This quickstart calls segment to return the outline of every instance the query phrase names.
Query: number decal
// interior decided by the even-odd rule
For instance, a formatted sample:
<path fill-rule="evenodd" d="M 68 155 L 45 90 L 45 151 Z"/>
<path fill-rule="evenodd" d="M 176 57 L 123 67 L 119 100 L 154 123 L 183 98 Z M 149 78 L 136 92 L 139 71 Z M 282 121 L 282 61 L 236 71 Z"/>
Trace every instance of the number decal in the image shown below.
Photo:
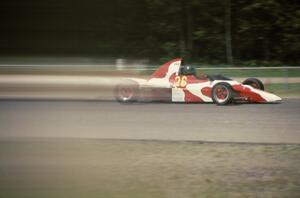
<path fill-rule="evenodd" d="M 179 88 L 182 88 L 186 86 L 187 84 L 187 76 L 176 76 L 175 79 L 175 86 Z"/>
<path fill-rule="evenodd" d="M 182 76 L 180 85 L 181 87 L 185 87 L 187 84 L 187 76 Z"/>
<path fill-rule="evenodd" d="M 180 76 L 176 76 L 175 79 L 175 85 L 176 87 L 180 87 L 180 80 L 181 80 Z"/>

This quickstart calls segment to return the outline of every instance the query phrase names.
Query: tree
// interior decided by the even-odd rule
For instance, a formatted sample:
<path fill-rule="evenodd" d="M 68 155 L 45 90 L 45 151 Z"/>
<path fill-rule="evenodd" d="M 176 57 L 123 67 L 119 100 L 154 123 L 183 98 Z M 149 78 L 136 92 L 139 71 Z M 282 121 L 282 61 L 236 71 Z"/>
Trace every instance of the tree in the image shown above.
<path fill-rule="evenodd" d="M 231 25 L 231 0 L 226 0 L 225 7 L 225 37 L 226 49 L 226 53 L 227 63 L 231 65 L 233 65 L 232 45 Z"/>

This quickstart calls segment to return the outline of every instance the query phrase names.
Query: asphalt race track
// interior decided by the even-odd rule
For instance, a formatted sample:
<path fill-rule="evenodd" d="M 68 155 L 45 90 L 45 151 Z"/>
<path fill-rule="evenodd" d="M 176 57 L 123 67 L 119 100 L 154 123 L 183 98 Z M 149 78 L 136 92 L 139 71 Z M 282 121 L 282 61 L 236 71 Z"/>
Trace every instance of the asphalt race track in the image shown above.
<path fill-rule="evenodd" d="M 17 100 L 0 100 L 0 138 L 23 137 L 67 137 L 120 139 L 167 140 L 234 142 L 267 143 L 300 143 L 300 99 L 285 99 L 282 104 L 248 104 L 225 106 L 217 106 L 213 104 L 183 104 L 149 103 L 138 103 L 129 105 L 125 105 L 112 101 L 47 101 L 29 100 L 25 101 Z"/>

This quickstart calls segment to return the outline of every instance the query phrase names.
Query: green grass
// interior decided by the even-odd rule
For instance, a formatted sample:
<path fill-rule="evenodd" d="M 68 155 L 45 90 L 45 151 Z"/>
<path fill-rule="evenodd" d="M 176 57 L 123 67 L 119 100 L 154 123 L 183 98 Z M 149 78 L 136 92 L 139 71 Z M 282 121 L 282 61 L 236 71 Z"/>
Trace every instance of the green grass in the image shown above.
<path fill-rule="evenodd" d="M 134 70 L 134 68 L 129 70 L 118 71 L 114 68 L 104 68 L 96 66 L 82 67 L 48 67 L 42 66 L 44 67 L 0 67 L 0 74 L 38 74 L 69 75 L 97 75 L 116 74 L 116 75 L 125 73 L 129 75 L 134 74 L 149 75 L 153 73 L 157 68 L 153 69 L 145 70 Z M 198 75 L 203 74 L 211 75 L 212 74 L 221 74 L 225 76 L 232 77 L 287 77 L 285 76 L 292 77 L 300 77 L 300 69 L 277 69 L 255 70 L 227 70 L 217 69 L 215 70 L 201 69 L 201 67 L 197 69 Z"/>
<path fill-rule="evenodd" d="M 300 97 L 300 83 L 293 83 L 289 84 L 266 84 L 265 87 L 266 91 L 268 91 L 272 93 L 274 93 L 282 97 L 289 97 L 291 96 Z"/>
<path fill-rule="evenodd" d="M 225 76 L 232 77 L 287 77 L 285 76 L 292 77 L 300 77 L 300 69 L 289 69 L 285 70 L 277 69 L 255 70 L 201 70 L 201 68 L 199 68 L 197 72 L 200 74 L 203 73 L 210 75 L 211 74 L 221 74 Z"/>
<path fill-rule="evenodd" d="M 114 140 L 55 139 L 12 139 L 0 141 L 0 197 L 11 198 L 17 197 L 28 198 L 52 197 L 59 198 L 93 197 L 108 198 L 153 198 L 177 198 L 220 197 L 300 197 L 300 145 L 262 145 L 240 144 L 227 144 L 207 143 L 203 144 L 182 142 L 128 141 Z"/>
<path fill-rule="evenodd" d="M 300 69 L 276 69 L 256 70 L 230 70 L 215 69 L 217 70 L 203 69 L 199 68 L 198 67 L 197 72 L 198 75 L 203 74 L 209 75 L 220 74 L 230 77 L 287 77 L 285 76 L 292 77 L 300 77 Z M 139 72 L 144 75 L 148 75 L 152 74 L 155 70 L 151 70 L 147 71 L 145 71 Z"/>

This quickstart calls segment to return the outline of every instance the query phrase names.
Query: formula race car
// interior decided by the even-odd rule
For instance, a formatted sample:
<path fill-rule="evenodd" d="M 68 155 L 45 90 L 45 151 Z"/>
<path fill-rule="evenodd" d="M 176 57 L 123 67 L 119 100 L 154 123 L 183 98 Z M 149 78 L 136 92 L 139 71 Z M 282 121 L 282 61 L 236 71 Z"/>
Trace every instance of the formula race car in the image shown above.
<path fill-rule="evenodd" d="M 166 63 L 156 70 L 148 79 L 132 78 L 127 78 L 121 83 L 116 86 L 114 90 L 116 100 L 120 102 L 125 103 L 140 101 L 155 101 L 178 102 L 191 103 L 202 102 L 215 103 L 219 105 L 225 105 L 235 102 L 258 103 L 277 103 L 281 101 L 281 98 L 273 94 L 264 91 L 264 86 L 262 82 L 255 78 L 248 78 L 242 83 L 240 83 L 224 76 L 220 75 L 205 75 L 197 76 L 194 68 L 190 66 L 182 65 L 182 59 L 178 58 Z"/>

